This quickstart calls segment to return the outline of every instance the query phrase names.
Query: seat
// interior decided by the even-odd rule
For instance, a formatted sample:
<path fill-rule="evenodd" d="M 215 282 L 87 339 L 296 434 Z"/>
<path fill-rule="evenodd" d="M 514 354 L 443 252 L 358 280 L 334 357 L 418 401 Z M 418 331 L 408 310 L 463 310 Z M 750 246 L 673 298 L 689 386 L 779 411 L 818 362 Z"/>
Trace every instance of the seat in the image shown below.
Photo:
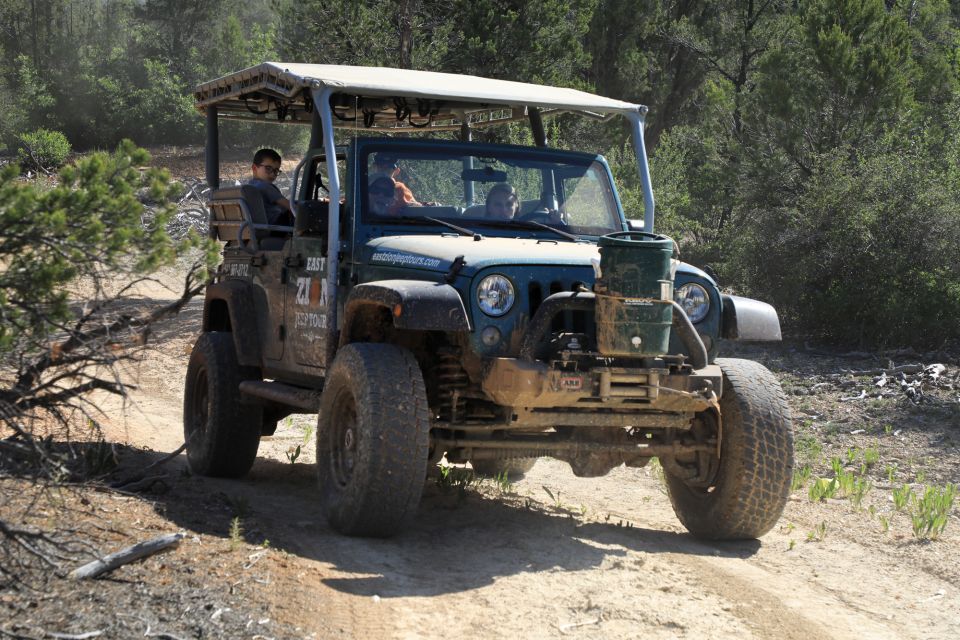
<path fill-rule="evenodd" d="M 231 245 L 247 246 L 253 250 L 280 250 L 294 230 L 292 226 L 268 224 L 261 193 L 252 185 L 240 185 L 221 188 L 213 192 L 209 206 L 211 210 L 210 236 Z"/>

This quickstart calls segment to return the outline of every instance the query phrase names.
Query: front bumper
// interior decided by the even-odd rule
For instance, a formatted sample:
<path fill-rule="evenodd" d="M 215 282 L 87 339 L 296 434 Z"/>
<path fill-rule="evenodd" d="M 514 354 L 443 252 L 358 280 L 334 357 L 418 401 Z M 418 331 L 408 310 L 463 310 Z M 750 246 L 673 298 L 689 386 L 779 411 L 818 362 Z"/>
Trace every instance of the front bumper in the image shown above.
<path fill-rule="evenodd" d="M 518 426 L 628 426 L 658 428 L 686 428 L 693 414 L 716 407 L 717 399 L 722 392 L 722 374 L 718 365 L 708 365 L 690 373 L 670 375 L 668 369 L 649 369 L 618 367 L 597 367 L 582 371 L 569 368 L 567 363 L 558 362 L 548 363 L 510 358 L 497 358 L 489 361 L 482 382 L 482 388 L 486 396 L 499 405 L 512 408 L 514 424 Z"/>

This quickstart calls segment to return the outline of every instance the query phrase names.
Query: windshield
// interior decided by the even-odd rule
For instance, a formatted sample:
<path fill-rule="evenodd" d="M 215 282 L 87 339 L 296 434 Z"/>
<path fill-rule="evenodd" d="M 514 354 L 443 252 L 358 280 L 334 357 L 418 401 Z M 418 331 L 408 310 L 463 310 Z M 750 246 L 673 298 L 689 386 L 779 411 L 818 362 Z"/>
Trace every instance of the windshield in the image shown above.
<path fill-rule="evenodd" d="M 556 154 L 549 158 L 517 149 L 484 150 L 483 155 L 464 155 L 462 149 L 438 150 L 434 147 L 429 150 L 390 149 L 370 152 L 365 156 L 367 191 L 360 197 L 364 220 L 383 223 L 391 220 L 408 222 L 429 218 L 451 222 L 469 229 L 539 229 L 537 223 L 575 234 L 600 235 L 623 229 L 608 172 L 602 163 L 592 158 L 573 155 L 559 159 Z"/>

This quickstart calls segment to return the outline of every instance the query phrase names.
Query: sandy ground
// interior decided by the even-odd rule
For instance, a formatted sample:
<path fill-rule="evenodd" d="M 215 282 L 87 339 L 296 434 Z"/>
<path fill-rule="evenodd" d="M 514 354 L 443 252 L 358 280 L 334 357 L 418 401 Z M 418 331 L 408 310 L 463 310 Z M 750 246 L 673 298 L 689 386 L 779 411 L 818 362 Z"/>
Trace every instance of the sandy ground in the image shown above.
<path fill-rule="evenodd" d="M 543 458 L 526 478 L 504 489 L 492 481 L 460 490 L 428 481 L 417 518 L 408 530 L 391 540 L 348 539 L 333 532 L 318 512 L 312 457 L 314 416 L 297 416 L 282 423 L 276 435 L 262 442 L 257 462 L 247 479 L 227 481 L 188 476 L 182 456 L 167 465 L 160 495 L 147 495 L 168 529 L 225 541 L 232 518 L 239 516 L 246 545 L 232 554 L 247 557 L 261 547 L 267 550 L 252 569 L 241 572 L 247 600 L 267 609 L 273 624 L 289 633 L 262 637 L 420 638 L 424 637 L 765 638 L 955 638 L 960 631 L 960 523 L 954 513 L 941 539 L 923 543 L 912 536 L 908 517 L 891 511 L 889 489 L 875 488 L 858 510 L 844 499 L 812 504 L 802 489 L 794 494 L 779 525 L 759 542 L 707 544 L 688 536 L 675 518 L 655 467 L 619 469 L 600 479 L 577 479 L 565 464 Z M 198 331 L 201 307 L 193 303 L 178 320 L 154 333 L 155 346 L 137 370 L 140 387 L 123 413 L 110 421 L 112 438 L 128 446 L 139 461 L 155 459 L 182 444 L 180 412 L 183 380 L 189 349 Z M 956 443 L 948 454 L 947 480 L 957 482 Z M 888 513 L 889 530 L 882 529 L 877 514 Z M 908 447 L 890 434 L 890 449 Z M 791 397 L 795 412 L 808 399 Z M 302 453 L 289 461 L 299 444 Z"/>

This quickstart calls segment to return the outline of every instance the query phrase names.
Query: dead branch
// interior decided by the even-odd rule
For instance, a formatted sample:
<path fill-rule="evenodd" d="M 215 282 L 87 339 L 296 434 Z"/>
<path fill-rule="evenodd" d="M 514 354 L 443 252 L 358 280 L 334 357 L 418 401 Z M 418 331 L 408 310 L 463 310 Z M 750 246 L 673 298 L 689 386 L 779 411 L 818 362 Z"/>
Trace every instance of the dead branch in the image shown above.
<path fill-rule="evenodd" d="M 142 491 L 150 488 L 157 482 L 167 478 L 169 474 L 158 474 L 150 476 L 134 478 L 124 482 L 118 486 L 113 488 L 122 488 L 125 492 L 134 493 Z"/>
<path fill-rule="evenodd" d="M 76 634 L 53 632 L 46 632 L 45 636 L 59 640 L 87 640 L 101 636 L 104 632 L 104 630 L 96 630 L 89 632 Z"/>
<path fill-rule="evenodd" d="M 184 537 L 183 533 L 179 532 L 154 538 L 150 540 L 133 545 L 122 550 L 108 555 L 80 567 L 70 573 L 69 577 L 75 579 L 82 579 L 93 578 L 124 565 L 157 553 L 169 547 L 177 545 Z"/>
<path fill-rule="evenodd" d="M 884 375 L 893 376 L 901 373 L 906 374 L 913 374 L 920 373 L 925 367 L 921 364 L 909 364 L 885 369 L 881 368 L 862 370 L 841 370 L 844 375 L 852 375 L 857 377 L 866 376 L 877 376 Z"/>
<path fill-rule="evenodd" d="M 186 443 L 184 443 L 174 451 L 147 466 L 138 474 L 132 477 L 113 483 L 110 487 L 116 489 L 122 488 L 127 491 L 138 491 L 133 487 L 149 479 L 151 482 L 161 478 L 165 478 L 167 474 L 162 474 L 148 478 L 148 472 L 155 468 L 163 465 L 179 456 L 186 448 Z"/>

